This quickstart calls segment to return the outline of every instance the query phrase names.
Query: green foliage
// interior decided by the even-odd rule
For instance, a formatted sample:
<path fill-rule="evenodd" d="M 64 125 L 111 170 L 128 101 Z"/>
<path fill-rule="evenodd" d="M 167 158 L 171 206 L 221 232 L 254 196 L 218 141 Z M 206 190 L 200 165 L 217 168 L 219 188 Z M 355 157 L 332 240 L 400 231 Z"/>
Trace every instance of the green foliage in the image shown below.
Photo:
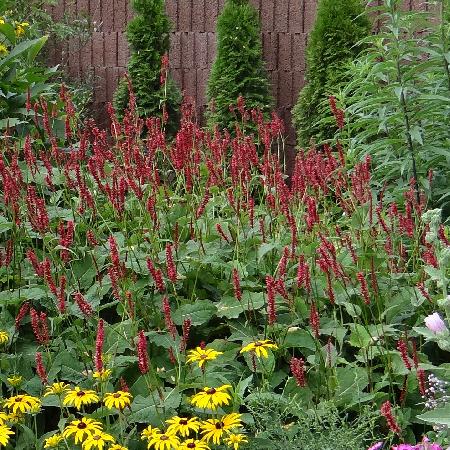
<path fill-rule="evenodd" d="M 169 117 L 167 128 L 170 134 L 174 132 L 179 118 L 178 112 L 181 99 L 178 89 L 169 77 L 165 83 L 161 84 L 160 78 L 162 62 L 162 58 L 169 50 L 169 42 L 170 20 L 165 12 L 163 0 L 133 0 L 133 7 L 136 14 L 127 27 L 127 38 L 131 48 L 131 55 L 127 67 L 137 105 L 137 111 L 141 117 L 162 116 L 162 104 L 165 103 Z M 114 101 L 119 117 L 123 116 L 129 102 L 129 88 L 126 80 L 122 80 L 116 92 Z"/>
<path fill-rule="evenodd" d="M 450 25 L 448 18 L 448 2 L 436 2 L 440 8 L 440 16 L 437 21 L 434 12 L 404 12 L 401 7 L 401 1 L 385 0 L 380 9 L 383 26 L 380 34 L 366 40 L 367 50 L 354 62 L 347 75 L 351 81 L 343 90 L 342 100 L 347 110 L 348 120 L 349 156 L 358 159 L 369 152 L 378 168 L 374 175 L 380 185 L 385 183 L 394 188 L 394 194 L 398 199 L 401 190 L 414 176 L 434 203 L 446 207 L 446 217 L 450 211 L 450 180 L 448 173 L 450 166 L 449 139 L 450 113 L 450 82 L 449 59 Z M 433 170 L 433 180 L 430 186 L 428 176 L 429 170 Z"/>
<path fill-rule="evenodd" d="M 217 28 L 217 38 L 218 42 L 217 55 L 208 82 L 207 93 L 209 108 L 207 113 L 208 123 L 211 127 L 217 126 L 221 129 L 225 128 L 233 132 L 235 123 L 240 120 L 234 111 L 230 111 L 230 107 L 237 104 L 238 97 L 242 96 L 248 109 L 260 108 L 266 114 L 273 104 L 269 83 L 263 60 L 259 20 L 257 10 L 246 0 L 227 0 L 218 21 Z"/>
<path fill-rule="evenodd" d="M 329 116 L 327 101 L 328 96 L 335 93 L 348 78 L 346 71 L 348 64 L 357 56 L 364 46 L 360 44 L 361 40 L 370 34 L 371 25 L 366 15 L 361 0 L 319 0 L 317 18 L 307 46 L 306 68 L 306 86 L 302 89 L 297 103 L 293 110 L 293 120 L 297 133 L 299 144 L 306 147 L 310 144 L 311 139 L 317 142 L 332 138 L 336 130 L 335 125 L 328 123 L 320 123 L 321 119 Z"/>

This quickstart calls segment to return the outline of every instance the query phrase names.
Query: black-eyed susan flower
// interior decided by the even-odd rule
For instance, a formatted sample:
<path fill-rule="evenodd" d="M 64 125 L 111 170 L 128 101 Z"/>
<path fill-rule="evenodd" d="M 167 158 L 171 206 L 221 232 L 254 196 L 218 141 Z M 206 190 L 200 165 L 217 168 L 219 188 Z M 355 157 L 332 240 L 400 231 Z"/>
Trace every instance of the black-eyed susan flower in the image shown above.
<path fill-rule="evenodd" d="M 169 425 L 167 429 L 167 433 L 172 434 L 178 434 L 183 437 L 188 437 L 191 431 L 197 433 L 200 427 L 200 423 L 196 417 L 190 418 L 181 417 L 175 416 L 165 421 Z"/>
<path fill-rule="evenodd" d="M 154 448 L 156 450 L 177 450 L 179 446 L 180 442 L 178 437 L 174 434 L 155 432 L 149 440 L 148 445 L 148 449 Z"/>
<path fill-rule="evenodd" d="M 9 340 L 9 336 L 7 332 L 5 331 L 0 330 L 0 345 L 2 345 L 6 344 Z"/>
<path fill-rule="evenodd" d="M 177 450 L 192 450 L 190 449 L 199 450 L 210 450 L 210 448 L 204 441 L 193 439 L 189 439 L 181 443 Z"/>
<path fill-rule="evenodd" d="M 86 438 L 94 434 L 102 431 L 102 425 L 101 423 L 90 418 L 83 417 L 80 419 L 74 420 L 68 425 L 67 425 L 62 434 L 65 439 L 73 435 L 76 444 L 83 442 Z"/>
<path fill-rule="evenodd" d="M 212 388 L 206 387 L 201 391 L 193 396 L 191 400 L 191 404 L 203 409 L 208 409 L 215 410 L 219 407 L 223 405 L 227 405 L 230 403 L 231 397 L 226 391 L 231 388 L 231 385 L 224 385 L 217 388 Z"/>
<path fill-rule="evenodd" d="M 160 433 L 160 429 L 149 425 L 141 432 L 141 439 L 144 440 L 150 440 L 153 436 L 154 434 L 159 433 Z"/>
<path fill-rule="evenodd" d="M 52 386 L 47 386 L 44 394 L 44 398 L 50 395 L 55 395 L 60 396 L 70 391 L 70 385 L 67 384 L 63 382 L 56 382 L 51 385 Z"/>
<path fill-rule="evenodd" d="M 242 427 L 241 419 L 241 414 L 236 413 L 232 413 L 222 417 L 218 419 L 209 419 L 201 423 L 201 429 L 202 439 L 209 443 L 212 440 L 214 444 L 219 445 L 224 433 L 229 433 L 234 430 L 238 428 Z"/>
<path fill-rule="evenodd" d="M 129 392 L 121 391 L 120 390 L 114 393 L 106 393 L 104 397 L 104 403 L 107 408 L 111 409 L 115 408 L 121 410 L 125 409 L 125 407 L 129 407 L 131 404 L 132 395 Z"/>
<path fill-rule="evenodd" d="M 63 403 L 66 406 L 73 406 L 77 409 L 80 410 L 83 405 L 87 405 L 98 402 L 99 398 L 96 393 L 92 390 L 83 390 L 78 387 L 73 388 L 75 389 L 69 391 L 64 398 Z"/>
<path fill-rule="evenodd" d="M 64 436 L 63 438 L 62 434 L 57 433 L 44 440 L 44 448 L 54 448 L 58 447 L 59 443 L 63 441 L 64 440 Z"/>
<path fill-rule="evenodd" d="M 107 433 L 99 431 L 94 433 L 86 438 L 83 442 L 82 446 L 83 450 L 102 450 L 110 443 L 114 443 L 115 440 L 113 436 Z"/>
<path fill-rule="evenodd" d="M 238 450 L 240 445 L 244 443 L 245 443 L 249 442 L 244 434 L 229 434 L 229 435 L 225 441 L 228 446 L 233 448 L 233 450 Z"/>
<path fill-rule="evenodd" d="M 119 444 L 114 444 L 107 450 L 128 450 L 128 448 Z"/>
<path fill-rule="evenodd" d="M 112 370 L 110 369 L 103 369 L 100 371 L 95 371 L 93 374 L 93 378 L 97 380 L 102 382 L 107 381 L 110 377 L 112 373 Z"/>
<path fill-rule="evenodd" d="M 0 425 L 0 444 L 1 446 L 5 446 L 9 443 L 10 437 L 10 436 L 14 435 L 14 432 L 8 426 L 4 425 Z"/>
<path fill-rule="evenodd" d="M 24 422 L 24 414 L 20 412 L 15 412 L 17 413 L 12 412 L 10 413 L 9 413 L 7 417 L 7 421 L 12 424 L 18 424 Z"/>
<path fill-rule="evenodd" d="M 254 352 L 257 357 L 261 357 L 268 358 L 268 354 L 267 349 L 277 350 L 278 346 L 270 340 L 259 340 L 250 343 L 242 348 L 239 353 Z"/>
<path fill-rule="evenodd" d="M 4 405 L 15 413 L 37 412 L 39 410 L 41 403 L 40 399 L 26 394 L 18 395 L 9 398 L 9 399 L 5 400 Z"/>
<path fill-rule="evenodd" d="M 8 414 L 4 412 L 0 411 L 0 425 L 4 425 L 5 423 L 8 419 Z"/>
<path fill-rule="evenodd" d="M 8 383 L 13 387 L 17 388 L 18 387 L 22 384 L 23 380 L 23 377 L 19 375 L 12 375 L 12 376 L 7 378 Z"/>
<path fill-rule="evenodd" d="M 224 353 L 211 349 L 204 349 L 200 347 L 195 347 L 197 348 L 193 350 L 189 350 L 187 362 L 190 363 L 197 362 L 199 367 L 201 368 L 205 365 L 207 361 L 211 361 L 215 360 L 218 356 Z"/>

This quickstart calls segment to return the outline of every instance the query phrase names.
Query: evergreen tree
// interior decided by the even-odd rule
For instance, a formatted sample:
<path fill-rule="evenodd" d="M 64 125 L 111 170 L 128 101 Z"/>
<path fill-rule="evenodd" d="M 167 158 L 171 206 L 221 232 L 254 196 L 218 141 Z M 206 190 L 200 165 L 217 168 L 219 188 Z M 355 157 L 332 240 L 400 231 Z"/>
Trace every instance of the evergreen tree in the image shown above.
<path fill-rule="evenodd" d="M 238 97 L 243 96 L 247 109 L 258 108 L 265 112 L 269 111 L 272 106 L 273 101 L 270 91 L 270 85 L 264 65 L 260 35 L 260 27 L 258 13 L 248 0 L 227 0 L 223 10 L 218 19 L 217 30 L 217 55 L 208 82 L 207 93 L 209 108 L 207 114 L 209 126 L 217 125 L 221 129 L 226 128 L 233 131 L 236 118 L 234 113 L 230 111 L 230 105 L 236 105 Z"/>
<path fill-rule="evenodd" d="M 170 21 L 165 11 L 164 0 L 133 0 L 132 4 L 136 15 L 129 23 L 127 29 L 127 38 L 131 48 L 131 55 L 127 67 L 136 99 L 138 113 L 141 117 L 162 116 L 162 103 L 165 98 L 169 121 L 166 128 L 169 133 L 176 131 L 181 100 L 181 95 L 173 80 L 169 77 L 165 85 L 160 82 L 162 58 L 169 50 L 170 42 L 169 43 Z M 129 100 L 128 84 L 126 80 L 122 80 L 115 94 L 114 103 L 119 117 L 123 116 L 123 112 L 127 108 Z"/>
<path fill-rule="evenodd" d="M 346 81 L 346 70 L 349 62 L 359 54 L 363 47 L 360 41 L 370 35 L 371 26 L 361 0 L 319 0 L 316 22 L 308 41 L 306 61 L 306 79 L 307 83 L 300 93 L 298 101 L 293 110 L 293 120 L 297 133 L 299 145 L 308 146 L 312 138 L 317 142 L 334 137 L 336 128 L 327 124 L 317 124 L 321 119 L 330 115 L 327 99 L 329 95 L 336 93 L 340 84 Z"/>

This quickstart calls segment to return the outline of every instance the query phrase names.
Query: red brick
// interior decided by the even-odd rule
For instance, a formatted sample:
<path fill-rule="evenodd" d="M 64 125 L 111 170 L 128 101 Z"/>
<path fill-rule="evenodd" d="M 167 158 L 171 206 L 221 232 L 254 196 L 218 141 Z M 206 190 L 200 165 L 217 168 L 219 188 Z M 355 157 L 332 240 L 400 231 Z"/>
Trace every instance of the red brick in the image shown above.
<path fill-rule="evenodd" d="M 103 0 L 102 3 L 102 19 L 103 25 L 102 30 L 106 32 L 111 32 L 114 28 L 114 0 Z"/>
<path fill-rule="evenodd" d="M 106 100 L 109 102 L 113 100 L 113 97 L 118 84 L 119 76 L 119 69 L 116 67 L 107 67 L 106 70 Z"/>
<path fill-rule="evenodd" d="M 76 5 L 77 15 L 85 16 L 89 14 L 89 0 L 77 0 Z"/>
<path fill-rule="evenodd" d="M 278 68 L 284 70 L 290 70 L 292 65 L 292 35 L 289 33 L 279 33 L 278 36 Z"/>
<path fill-rule="evenodd" d="M 301 71 L 305 70 L 306 45 L 307 38 L 307 34 L 303 33 L 297 33 L 293 35 L 292 54 L 292 68 L 295 70 L 301 70 Z"/>
<path fill-rule="evenodd" d="M 62 20 L 64 16 L 64 0 L 59 0 L 57 4 L 52 8 L 52 15 L 55 20 L 58 21 Z"/>
<path fill-rule="evenodd" d="M 218 14 L 220 14 L 223 9 L 225 2 L 225 0 L 218 0 Z"/>
<path fill-rule="evenodd" d="M 171 33 L 170 38 L 170 56 L 169 54 L 170 66 L 172 68 L 180 68 L 181 66 L 181 33 L 177 32 L 178 33 Z"/>
<path fill-rule="evenodd" d="M 210 65 L 214 62 L 216 54 L 217 49 L 216 42 L 216 37 L 215 33 L 207 33 L 207 57 L 208 65 Z"/>
<path fill-rule="evenodd" d="M 277 35 L 274 33 L 263 33 L 262 39 L 263 41 L 263 55 L 266 62 L 266 66 L 268 70 L 272 70 L 276 69 L 277 65 L 277 60 L 278 46 Z"/>
<path fill-rule="evenodd" d="M 275 9 L 274 24 L 274 31 L 285 32 L 288 30 L 288 20 L 289 0 L 277 0 Z"/>
<path fill-rule="evenodd" d="M 202 69 L 208 67 L 208 52 L 207 33 L 195 33 L 195 48 L 194 52 L 195 56 L 195 67 L 198 69 Z"/>
<path fill-rule="evenodd" d="M 192 13 L 191 0 L 178 0 L 178 30 L 183 32 L 190 31 L 192 26 Z"/>
<path fill-rule="evenodd" d="M 102 27 L 101 21 L 103 20 L 102 15 L 101 0 L 91 0 L 90 5 L 89 14 L 90 12 L 90 17 L 93 22 L 93 24 L 95 31 L 101 31 Z"/>
<path fill-rule="evenodd" d="M 165 4 L 166 8 L 166 11 L 171 20 L 172 24 L 172 30 L 176 30 L 178 26 L 178 13 L 177 0 L 166 0 Z"/>
<path fill-rule="evenodd" d="M 292 105 L 296 105 L 300 91 L 303 87 L 305 84 L 305 77 L 304 72 L 300 71 L 294 71 L 293 74 L 292 95 Z"/>
<path fill-rule="evenodd" d="M 92 64 L 92 40 L 90 39 L 86 42 L 85 42 L 81 45 L 80 52 L 80 63 L 81 67 L 80 68 L 83 73 L 87 71 Z"/>
<path fill-rule="evenodd" d="M 290 33 L 296 33 L 303 32 L 303 24 L 304 14 L 305 0 L 290 0 L 289 11 L 289 21 L 288 28 Z"/>
<path fill-rule="evenodd" d="M 304 15 L 304 28 L 303 32 L 310 32 L 312 29 L 314 25 L 316 17 L 317 7 L 317 0 L 310 0 L 305 2 Z"/>
<path fill-rule="evenodd" d="M 171 76 L 179 88 L 182 89 L 183 76 L 182 71 L 181 69 L 176 69 L 170 71 Z"/>
<path fill-rule="evenodd" d="M 122 31 L 126 29 L 127 23 L 127 15 L 126 4 L 127 2 L 123 0 L 114 0 L 114 30 L 118 31 Z"/>
<path fill-rule="evenodd" d="M 93 32 L 92 37 L 92 46 L 93 58 L 92 58 L 94 67 L 95 66 L 104 66 L 104 33 L 98 32 Z"/>
<path fill-rule="evenodd" d="M 129 51 L 128 42 L 126 38 L 126 36 L 124 32 L 117 32 L 117 66 L 120 67 L 126 67 L 129 57 Z"/>
<path fill-rule="evenodd" d="M 194 68 L 195 63 L 194 44 L 194 33 L 185 32 L 181 34 L 181 52 L 182 60 L 181 64 L 183 68 L 188 68 L 186 69 Z"/>
<path fill-rule="evenodd" d="M 272 94 L 275 100 L 275 103 L 278 107 L 278 96 L 279 80 L 278 71 L 274 70 L 273 71 L 269 71 L 269 76 L 270 82 L 272 89 Z"/>
<path fill-rule="evenodd" d="M 103 34 L 105 39 L 104 43 L 105 65 L 107 67 L 117 67 L 117 32 L 107 32 Z"/>
<path fill-rule="evenodd" d="M 207 2 L 210 0 L 193 0 L 192 13 L 192 27 L 193 31 L 197 31 L 201 32 L 205 31 L 205 2 Z"/>
<path fill-rule="evenodd" d="M 198 107 L 202 107 L 207 104 L 206 97 L 206 90 L 207 82 L 209 74 L 209 70 L 205 68 L 197 69 L 197 80 L 196 102 Z"/>
<path fill-rule="evenodd" d="M 216 0 L 206 0 L 205 3 L 205 31 L 210 32 L 214 32 L 216 27 L 216 23 L 218 14 L 218 1 Z"/>
<path fill-rule="evenodd" d="M 275 4 L 276 0 L 263 0 L 261 7 L 261 13 L 262 31 L 266 31 L 270 32 L 274 30 L 274 22 L 275 8 Z"/>
<path fill-rule="evenodd" d="M 194 69 L 184 69 L 183 72 L 183 82 L 182 86 L 183 92 L 184 90 L 186 94 L 195 98 L 196 92 L 196 70 Z"/>
<path fill-rule="evenodd" d="M 292 108 L 292 72 L 288 71 L 280 70 L 279 73 L 279 103 L 281 107 L 288 108 Z"/>

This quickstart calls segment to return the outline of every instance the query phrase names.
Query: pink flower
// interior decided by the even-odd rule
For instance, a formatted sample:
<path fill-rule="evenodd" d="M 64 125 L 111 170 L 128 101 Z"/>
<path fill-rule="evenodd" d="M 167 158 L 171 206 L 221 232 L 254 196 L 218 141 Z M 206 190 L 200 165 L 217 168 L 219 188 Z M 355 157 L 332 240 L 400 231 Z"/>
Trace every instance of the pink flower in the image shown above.
<path fill-rule="evenodd" d="M 424 319 L 426 327 L 434 333 L 441 333 L 447 331 L 448 331 L 447 327 L 445 323 L 442 319 L 439 314 L 435 312 Z"/>
<path fill-rule="evenodd" d="M 383 442 L 380 442 L 376 443 L 372 446 L 369 448 L 367 449 L 370 450 L 379 450 L 383 447 L 384 443 Z"/>

